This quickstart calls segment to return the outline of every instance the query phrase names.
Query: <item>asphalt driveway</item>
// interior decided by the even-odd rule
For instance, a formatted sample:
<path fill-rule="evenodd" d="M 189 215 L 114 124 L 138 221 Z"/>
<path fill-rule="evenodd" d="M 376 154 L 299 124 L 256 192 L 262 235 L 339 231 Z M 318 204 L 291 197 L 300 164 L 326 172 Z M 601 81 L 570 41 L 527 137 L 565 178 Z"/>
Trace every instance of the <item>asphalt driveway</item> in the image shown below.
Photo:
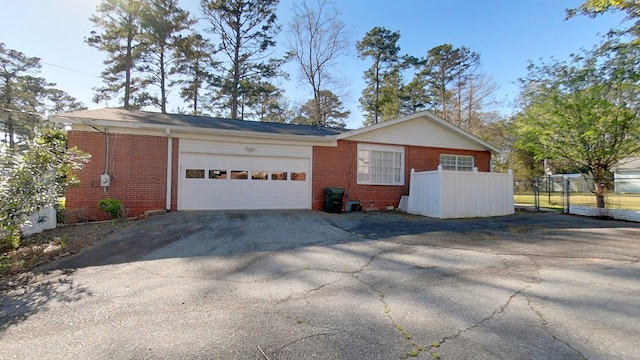
<path fill-rule="evenodd" d="M 637 359 L 640 335 L 640 225 L 554 214 L 521 214 L 501 218 L 462 220 L 437 220 L 395 213 L 357 213 L 331 214 L 309 211 L 232 211 L 226 212 L 176 212 L 139 221 L 100 245 L 41 270 L 37 281 L 2 294 L 0 302 L 0 358 L 31 359 L 73 358 L 296 359 L 395 359 L 413 357 L 420 359 Z"/>

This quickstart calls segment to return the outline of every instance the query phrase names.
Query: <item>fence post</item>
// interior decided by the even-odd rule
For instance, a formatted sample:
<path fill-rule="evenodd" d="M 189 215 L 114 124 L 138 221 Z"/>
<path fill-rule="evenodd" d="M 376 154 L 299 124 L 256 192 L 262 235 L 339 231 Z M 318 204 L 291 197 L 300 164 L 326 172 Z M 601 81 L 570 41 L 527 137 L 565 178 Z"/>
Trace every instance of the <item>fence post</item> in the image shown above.
<path fill-rule="evenodd" d="M 414 177 L 415 170 L 413 167 L 410 172 L 409 187 L 409 194 L 407 206 L 407 212 L 409 213 L 413 213 L 414 206 L 417 196 L 415 192 L 415 186 L 414 181 L 415 175 Z"/>
<path fill-rule="evenodd" d="M 551 192 L 552 188 L 551 181 L 551 174 L 548 174 L 547 181 L 547 185 L 548 199 L 548 203 L 550 207 L 551 205 Z"/>
<path fill-rule="evenodd" d="M 511 214 L 515 214 L 514 196 L 515 189 L 514 188 L 513 172 L 512 169 L 508 169 L 507 173 L 509 174 L 508 180 L 511 187 L 511 190 L 508 197 L 504 200 L 511 204 Z"/>
<path fill-rule="evenodd" d="M 473 179 L 473 190 L 474 204 L 475 210 L 474 208 L 474 213 L 476 217 L 479 217 L 479 213 L 478 194 L 478 168 L 474 166 L 473 171 L 474 176 Z"/>
<path fill-rule="evenodd" d="M 565 175 L 566 176 L 563 176 L 564 181 L 563 192 L 563 202 L 564 204 L 563 209 L 563 213 L 565 213 L 569 214 L 570 212 L 570 181 L 569 177 Z"/>
<path fill-rule="evenodd" d="M 443 169 L 442 165 L 438 165 L 437 171 L 438 173 L 438 193 L 439 191 L 438 200 L 438 218 L 442 219 L 444 214 L 444 198 L 442 194 L 443 192 Z"/>
<path fill-rule="evenodd" d="M 539 212 L 540 210 L 539 188 L 539 178 L 535 178 L 532 182 L 532 185 L 534 193 L 534 206 L 536 211 Z"/>

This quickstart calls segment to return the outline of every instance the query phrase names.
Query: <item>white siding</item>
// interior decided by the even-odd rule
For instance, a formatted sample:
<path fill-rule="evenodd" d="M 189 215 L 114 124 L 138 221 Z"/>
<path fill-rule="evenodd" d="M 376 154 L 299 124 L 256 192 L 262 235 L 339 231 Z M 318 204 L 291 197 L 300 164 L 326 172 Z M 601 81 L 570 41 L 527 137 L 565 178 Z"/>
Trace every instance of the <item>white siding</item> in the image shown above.
<path fill-rule="evenodd" d="M 614 174 L 614 183 L 615 193 L 623 194 L 622 193 L 640 194 L 640 170 L 620 170 Z"/>
<path fill-rule="evenodd" d="M 486 150 L 485 148 L 461 135 L 457 134 L 452 131 L 434 123 L 420 118 L 415 119 L 349 137 L 346 139 L 356 141 L 391 144 L 421 146 L 471 150 Z"/>
<path fill-rule="evenodd" d="M 252 144 L 245 143 L 210 141 L 180 139 L 180 152 L 212 154 L 238 155 L 245 156 L 269 156 L 282 157 L 305 158 L 311 158 L 313 150 L 312 146 L 288 145 L 282 145 L 259 143 L 260 144 L 250 143 Z"/>

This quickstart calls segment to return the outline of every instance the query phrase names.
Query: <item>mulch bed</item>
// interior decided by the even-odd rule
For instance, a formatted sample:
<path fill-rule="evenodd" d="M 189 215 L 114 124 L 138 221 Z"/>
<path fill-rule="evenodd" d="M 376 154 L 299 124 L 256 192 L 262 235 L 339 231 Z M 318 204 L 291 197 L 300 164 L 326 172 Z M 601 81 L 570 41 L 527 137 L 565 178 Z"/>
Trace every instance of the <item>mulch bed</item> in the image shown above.
<path fill-rule="evenodd" d="M 77 224 L 73 225 L 60 225 L 56 228 L 24 238 L 17 250 L 10 247 L 0 247 L 0 281 L 4 282 L 9 280 L 42 265 L 74 254 L 86 248 L 94 245 L 106 239 L 111 234 L 131 225 L 134 221 L 124 221 L 120 220 Z"/>

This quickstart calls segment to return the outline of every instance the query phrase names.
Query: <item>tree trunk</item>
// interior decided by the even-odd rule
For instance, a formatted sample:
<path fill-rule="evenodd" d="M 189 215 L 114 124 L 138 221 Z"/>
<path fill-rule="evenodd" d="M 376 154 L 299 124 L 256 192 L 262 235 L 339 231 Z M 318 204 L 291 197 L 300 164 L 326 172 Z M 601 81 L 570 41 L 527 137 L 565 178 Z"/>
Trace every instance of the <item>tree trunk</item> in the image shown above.
<path fill-rule="evenodd" d="M 11 102 L 13 98 L 11 83 L 7 77 L 5 81 L 6 84 L 5 89 L 6 89 L 5 94 L 6 97 L 4 106 L 7 112 L 7 118 L 6 127 L 7 131 L 6 136 L 8 137 L 9 145 L 10 150 L 15 154 L 15 137 L 14 122 L 11 110 Z"/>
<path fill-rule="evenodd" d="M 131 72 L 133 65 L 133 61 L 132 57 L 133 51 L 133 39 L 134 35 L 133 26 L 133 15 L 129 13 L 127 38 L 126 55 L 125 77 L 124 92 L 124 102 L 123 106 L 126 110 L 130 108 L 131 86 Z M 129 8 L 131 8 L 131 0 L 129 3 Z"/>
<path fill-rule="evenodd" d="M 379 63 L 380 59 L 376 59 L 375 76 L 375 89 L 374 110 L 374 119 L 373 123 L 376 124 L 379 122 L 379 116 L 380 118 L 379 109 L 379 96 L 380 86 Z"/>
<path fill-rule="evenodd" d="M 241 29 L 237 28 L 238 29 L 234 29 L 235 33 L 234 55 L 233 64 L 233 85 L 231 97 L 231 119 L 237 119 L 238 111 L 239 85 L 240 87 L 241 72 L 240 55 L 241 39 L 242 41 L 241 33 Z M 241 12 L 238 12 L 236 19 L 236 24 L 241 24 Z"/>
<path fill-rule="evenodd" d="M 446 83 L 442 80 L 440 91 L 442 110 L 442 117 L 443 119 L 448 121 L 449 119 L 446 112 L 446 99 L 445 101 L 446 95 Z"/>
<path fill-rule="evenodd" d="M 193 102 L 193 109 L 192 113 L 195 115 L 196 114 L 198 114 L 198 90 L 196 89 L 193 95 L 194 95 Z"/>
<path fill-rule="evenodd" d="M 596 191 L 595 192 L 597 207 L 600 208 L 605 208 L 605 202 L 606 186 L 604 182 L 597 182 L 596 180 L 595 187 Z"/>
<path fill-rule="evenodd" d="M 14 123 L 13 118 L 11 113 L 9 113 L 7 119 L 7 129 L 9 141 L 9 147 L 12 153 L 15 154 L 15 140 L 14 135 L 15 137 L 14 131 L 15 133 L 14 127 Z"/>
<path fill-rule="evenodd" d="M 324 127 L 325 124 L 323 124 L 322 117 L 321 104 L 320 95 L 319 91 L 315 91 L 317 92 L 314 92 L 315 112 L 315 117 L 316 117 L 315 121 L 315 125 L 320 127 Z"/>
<path fill-rule="evenodd" d="M 198 114 L 197 109 L 198 111 L 198 98 L 200 86 L 200 81 L 198 78 L 200 75 L 200 68 L 198 64 L 196 63 L 194 74 L 195 79 L 194 80 L 195 86 L 194 84 L 193 101 L 193 115 Z"/>
<path fill-rule="evenodd" d="M 166 80 L 165 67 L 164 53 L 164 49 L 161 49 L 160 58 L 160 80 L 161 100 L 160 98 L 161 104 L 161 113 L 166 113 L 167 96 L 166 93 L 166 83 L 165 85 Z"/>

